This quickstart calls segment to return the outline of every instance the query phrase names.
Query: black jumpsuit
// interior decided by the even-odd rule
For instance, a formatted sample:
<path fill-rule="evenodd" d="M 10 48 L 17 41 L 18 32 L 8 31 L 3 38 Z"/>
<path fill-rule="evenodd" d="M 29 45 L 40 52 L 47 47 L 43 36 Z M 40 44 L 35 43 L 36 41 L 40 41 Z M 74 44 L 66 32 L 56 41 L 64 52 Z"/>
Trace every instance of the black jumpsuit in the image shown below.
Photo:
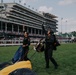
<path fill-rule="evenodd" d="M 43 31 L 45 34 L 45 44 L 46 48 L 45 46 L 45 52 L 44 50 L 46 64 L 46 68 L 49 68 L 49 61 L 50 59 L 53 64 L 54 64 L 55 68 L 59 67 L 58 66 L 58 65 L 54 58 L 53 57 L 53 53 L 54 45 L 53 47 L 54 43 L 54 36 L 51 34 L 50 38 L 47 34 L 47 30 L 46 32 L 43 25 L 42 27 Z"/>
<path fill-rule="evenodd" d="M 22 60 L 29 60 L 27 57 L 27 56 L 29 49 L 30 41 L 29 37 L 24 37 L 23 41 L 23 45 L 29 45 L 24 47 L 23 46 L 23 51 L 22 56 L 23 54 Z"/>

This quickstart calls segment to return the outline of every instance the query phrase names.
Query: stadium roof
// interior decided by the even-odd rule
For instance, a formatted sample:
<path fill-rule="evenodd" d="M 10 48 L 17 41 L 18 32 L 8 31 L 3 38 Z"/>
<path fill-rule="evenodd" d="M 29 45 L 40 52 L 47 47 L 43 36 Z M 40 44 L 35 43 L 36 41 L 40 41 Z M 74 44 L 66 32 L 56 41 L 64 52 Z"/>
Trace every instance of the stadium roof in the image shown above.
<path fill-rule="evenodd" d="M 58 17 L 52 14 L 48 13 L 42 13 L 49 16 L 53 18 L 58 18 Z"/>

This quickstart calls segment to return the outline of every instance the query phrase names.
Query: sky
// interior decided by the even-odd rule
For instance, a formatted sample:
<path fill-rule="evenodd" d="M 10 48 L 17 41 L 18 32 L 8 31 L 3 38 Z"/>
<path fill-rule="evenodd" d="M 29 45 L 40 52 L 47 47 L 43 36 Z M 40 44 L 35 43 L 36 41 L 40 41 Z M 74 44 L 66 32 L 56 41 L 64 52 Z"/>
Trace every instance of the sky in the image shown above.
<path fill-rule="evenodd" d="M 40 11 L 53 14 L 57 16 L 59 18 L 56 18 L 58 21 L 57 25 L 58 23 L 58 30 L 57 28 L 58 31 L 63 33 L 67 32 L 76 31 L 76 0 L 21 0 L 21 3 L 20 4 L 33 10 L 36 11 L 36 8 L 38 13 Z M 3 0 L 4 3 L 14 2 L 19 3 L 20 0 Z M 26 5 L 24 5 L 25 2 Z M 1 0 L 0 1 L 1 3 Z"/>

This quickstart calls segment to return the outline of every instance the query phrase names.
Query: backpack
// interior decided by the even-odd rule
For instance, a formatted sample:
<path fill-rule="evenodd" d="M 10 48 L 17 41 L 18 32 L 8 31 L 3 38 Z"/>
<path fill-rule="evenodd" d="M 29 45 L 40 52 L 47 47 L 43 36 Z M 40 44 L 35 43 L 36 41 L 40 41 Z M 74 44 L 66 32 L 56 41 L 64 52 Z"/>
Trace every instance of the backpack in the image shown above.
<path fill-rule="evenodd" d="M 60 46 L 60 44 L 58 40 L 57 40 L 55 35 L 53 35 L 54 37 L 54 42 L 53 49 L 56 50 L 57 50 L 57 46 Z"/>

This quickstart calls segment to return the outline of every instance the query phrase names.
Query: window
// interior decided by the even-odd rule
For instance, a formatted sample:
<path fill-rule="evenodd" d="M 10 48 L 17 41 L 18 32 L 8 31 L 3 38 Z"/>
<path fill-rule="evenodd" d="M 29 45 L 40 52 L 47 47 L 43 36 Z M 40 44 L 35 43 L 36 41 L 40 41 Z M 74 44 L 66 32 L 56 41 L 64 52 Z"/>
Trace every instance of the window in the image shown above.
<path fill-rule="evenodd" d="M 4 8 L 4 6 L 0 6 L 0 10 L 2 8 Z"/>
<path fill-rule="evenodd" d="M 36 29 L 36 34 L 38 34 L 38 29 Z"/>

